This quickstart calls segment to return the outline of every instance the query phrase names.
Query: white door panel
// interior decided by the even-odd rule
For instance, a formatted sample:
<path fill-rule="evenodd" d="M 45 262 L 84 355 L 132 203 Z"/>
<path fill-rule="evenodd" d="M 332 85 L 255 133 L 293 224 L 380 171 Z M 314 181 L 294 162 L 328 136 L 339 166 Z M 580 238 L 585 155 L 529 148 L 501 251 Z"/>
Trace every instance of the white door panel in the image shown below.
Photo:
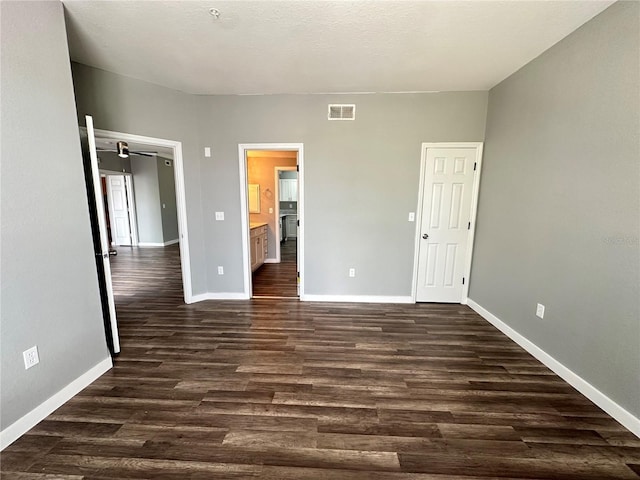
<path fill-rule="evenodd" d="M 463 282 L 468 248 L 472 195 L 474 180 L 474 165 L 476 157 L 476 148 L 428 148 L 425 155 L 424 186 L 422 204 L 422 216 L 420 224 L 420 240 L 418 258 L 418 273 L 416 295 L 416 301 L 435 302 L 462 302 Z"/>
<path fill-rule="evenodd" d="M 100 238 L 100 251 L 95 254 L 101 256 L 104 270 L 104 283 L 106 287 L 106 293 L 111 331 L 114 353 L 118 353 L 120 350 L 119 338 L 111 273 L 109 251 L 109 243 L 108 239 L 106 217 L 102 192 L 101 179 L 99 171 L 93 124 L 93 120 L 91 116 L 86 116 L 86 128 L 88 143 L 88 150 L 92 176 L 93 186 L 97 212 L 97 216 Z"/>
<path fill-rule="evenodd" d="M 125 179 L 125 175 L 107 175 L 107 188 L 112 235 L 112 239 L 115 245 L 119 246 L 124 245 L 128 246 L 132 245 L 132 238 L 130 226 L 131 224 L 129 217 L 129 203 L 127 197 Z"/>

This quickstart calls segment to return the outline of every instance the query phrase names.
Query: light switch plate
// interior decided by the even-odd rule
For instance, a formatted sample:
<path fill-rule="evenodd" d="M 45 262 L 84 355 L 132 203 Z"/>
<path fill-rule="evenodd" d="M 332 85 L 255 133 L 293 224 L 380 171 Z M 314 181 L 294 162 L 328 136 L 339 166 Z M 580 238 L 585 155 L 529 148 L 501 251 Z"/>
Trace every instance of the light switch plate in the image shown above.
<path fill-rule="evenodd" d="M 224 212 L 215 212 L 215 217 L 216 221 L 223 221 L 224 219 Z"/>
<path fill-rule="evenodd" d="M 537 316 L 542 319 L 543 317 L 544 319 L 545 307 L 545 306 L 541 304 L 538 303 L 537 305 L 536 312 L 536 316 Z"/>
<path fill-rule="evenodd" d="M 204 156 L 207 157 L 211 157 L 211 148 L 209 147 L 205 147 L 204 150 Z"/>
<path fill-rule="evenodd" d="M 410 212 L 408 216 L 408 221 L 410 222 L 414 222 L 415 220 L 415 212 Z"/>

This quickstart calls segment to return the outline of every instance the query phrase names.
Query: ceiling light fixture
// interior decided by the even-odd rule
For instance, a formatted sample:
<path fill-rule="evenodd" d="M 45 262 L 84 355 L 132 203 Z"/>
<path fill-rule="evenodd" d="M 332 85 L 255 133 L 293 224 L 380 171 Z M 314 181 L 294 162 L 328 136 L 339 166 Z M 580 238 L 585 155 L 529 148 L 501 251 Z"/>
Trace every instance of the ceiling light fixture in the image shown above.
<path fill-rule="evenodd" d="M 220 16 L 220 12 L 218 9 L 214 8 L 210 8 L 208 13 L 216 19 L 218 19 Z"/>
<path fill-rule="evenodd" d="M 120 142 L 117 142 L 117 152 L 119 157 L 124 158 L 128 158 L 129 156 L 129 148 L 127 142 L 122 141 L 118 141 Z"/>

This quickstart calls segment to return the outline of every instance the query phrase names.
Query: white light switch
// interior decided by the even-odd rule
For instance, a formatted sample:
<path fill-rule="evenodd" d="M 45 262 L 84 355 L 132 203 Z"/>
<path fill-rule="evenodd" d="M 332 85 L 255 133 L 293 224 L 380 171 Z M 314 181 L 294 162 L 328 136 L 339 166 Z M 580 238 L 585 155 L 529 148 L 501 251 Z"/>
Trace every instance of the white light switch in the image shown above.
<path fill-rule="evenodd" d="M 215 212 L 215 217 L 216 221 L 223 221 L 224 219 L 224 212 Z"/>
<path fill-rule="evenodd" d="M 270 207 L 269 210 L 269 214 L 272 214 L 273 212 L 273 208 Z"/>
<path fill-rule="evenodd" d="M 410 212 L 408 217 L 408 221 L 410 222 L 414 222 L 415 220 L 415 214 L 414 212 Z"/>
<path fill-rule="evenodd" d="M 207 157 L 211 157 L 211 148 L 209 147 L 205 147 L 204 150 L 204 156 Z"/>
<path fill-rule="evenodd" d="M 536 316 L 538 316 L 540 318 L 544 318 L 545 308 L 545 306 L 541 304 L 538 303 L 537 305 L 536 312 Z"/>

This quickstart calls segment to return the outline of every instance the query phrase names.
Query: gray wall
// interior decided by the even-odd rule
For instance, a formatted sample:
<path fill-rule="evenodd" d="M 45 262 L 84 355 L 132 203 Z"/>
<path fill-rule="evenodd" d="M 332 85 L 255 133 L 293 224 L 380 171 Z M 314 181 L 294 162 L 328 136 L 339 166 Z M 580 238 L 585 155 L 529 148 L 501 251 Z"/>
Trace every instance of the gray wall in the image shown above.
<path fill-rule="evenodd" d="M 167 242 L 175 240 L 179 238 L 178 230 L 176 197 L 173 160 L 170 160 L 171 165 L 167 166 L 165 163 L 167 159 L 159 157 L 157 159 L 158 184 L 162 229 L 163 241 Z"/>
<path fill-rule="evenodd" d="M 305 294 L 384 295 L 410 295 L 414 248 L 415 223 L 407 222 L 407 214 L 417 207 L 421 142 L 484 141 L 487 92 L 457 92 L 431 94 L 218 96 L 202 97 L 198 103 L 199 111 L 198 124 L 202 146 L 212 146 L 212 158 L 202 163 L 201 180 L 206 245 L 215 245 L 202 260 L 210 273 L 219 265 L 225 266 L 225 276 L 209 275 L 208 290 L 214 292 L 238 292 L 243 290 L 238 153 L 238 143 L 279 142 L 304 142 L 305 222 Z M 327 103 L 357 103 L 356 121 L 331 122 L 326 119 Z M 225 211 L 225 222 L 214 221 L 214 211 Z M 357 268 L 357 278 L 348 278 L 348 267 Z"/>
<path fill-rule="evenodd" d="M 470 289 L 470 297 L 635 415 L 640 415 L 640 316 L 638 295 L 640 290 L 640 124 L 638 104 L 640 100 L 639 29 L 640 3 L 618 2 L 492 90 L 490 96 L 476 242 Z M 544 321 L 535 316 L 536 302 L 546 305 Z"/>
<path fill-rule="evenodd" d="M 4 429 L 108 357 L 96 273 L 66 37 L 61 2 L 1 2 L 1 160 L 1 240 L 0 379 L 0 428 Z M 39 346 L 40 363 L 28 370 L 24 369 L 22 352 L 33 345 Z"/>
<path fill-rule="evenodd" d="M 142 243 L 163 243 L 178 239 L 177 211 L 173 161 L 170 167 L 165 165 L 166 158 L 131 156 L 130 161 L 133 180 L 138 234 L 138 240 Z"/>
<path fill-rule="evenodd" d="M 182 142 L 186 195 L 187 219 L 191 259 L 190 264 L 193 293 L 197 295 L 207 291 L 207 270 L 201 198 L 201 173 L 202 149 L 198 144 L 196 107 L 198 97 L 72 62 L 72 69 L 78 113 L 78 122 L 83 125 L 85 115 L 93 115 L 95 128 L 166 139 Z"/>
<path fill-rule="evenodd" d="M 131 158 L 136 215 L 138 234 L 138 239 L 140 243 L 164 243 L 163 235 L 161 209 L 158 179 L 158 166 L 155 158 L 139 157 Z"/>
<path fill-rule="evenodd" d="M 305 289 L 308 294 L 381 295 L 410 295 L 413 259 L 415 224 L 406 221 L 408 212 L 416 210 L 421 142 L 483 141 L 486 115 L 487 92 L 461 92 L 426 94 L 225 96 L 194 96 L 78 64 L 72 64 L 80 122 L 86 113 L 92 114 L 97 128 L 183 141 L 185 160 L 185 179 L 194 293 L 243 291 L 242 245 L 238 159 L 238 143 L 301 142 L 305 145 L 306 231 Z M 327 103 L 357 103 L 358 114 L 355 122 L 329 122 L 326 118 Z M 225 221 L 214 221 L 214 211 L 225 211 Z M 348 267 L 356 267 L 359 273 L 355 279 L 347 277 Z M 206 145 L 212 148 L 212 158 L 204 158 L 201 153 Z M 217 265 L 225 266 L 225 276 L 217 275 Z"/>
<path fill-rule="evenodd" d="M 124 159 L 119 157 L 117 153 L 111 152 L 98 152 L 99 166 L 99 170 L 108 170 L 114 172 L 122 172 L 131 173 L 131 164 L 129 158 Z"/>

